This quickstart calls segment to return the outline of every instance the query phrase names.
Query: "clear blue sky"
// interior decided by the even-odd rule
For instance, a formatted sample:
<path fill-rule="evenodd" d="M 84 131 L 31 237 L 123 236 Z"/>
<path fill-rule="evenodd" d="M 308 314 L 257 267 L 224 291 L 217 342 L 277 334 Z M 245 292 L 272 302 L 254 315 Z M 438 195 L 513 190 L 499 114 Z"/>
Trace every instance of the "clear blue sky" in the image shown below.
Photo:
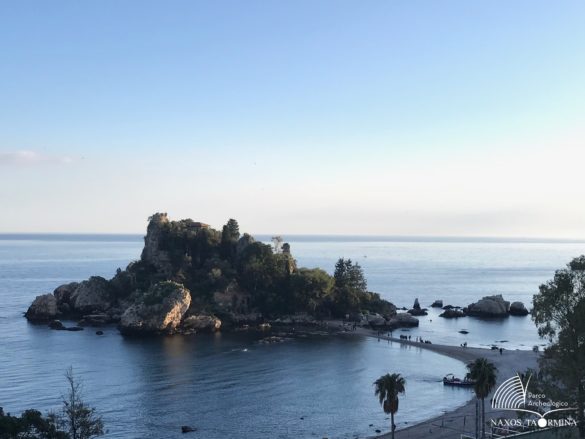
<path fill-rule="evenodd" d="M 576 237 L 585 239 L 585 209 L 582 173 L 585 153 L 585 2 L 581 1 L 207 1 L 19 1 L 0 2 L 0 204 L 5 212 L 0 219 L 1 232 L 142 232 L 148 214 L 166 210 L 173 218 L 190 217 L 219 226 L 233 216 L 250 232 Z"/>

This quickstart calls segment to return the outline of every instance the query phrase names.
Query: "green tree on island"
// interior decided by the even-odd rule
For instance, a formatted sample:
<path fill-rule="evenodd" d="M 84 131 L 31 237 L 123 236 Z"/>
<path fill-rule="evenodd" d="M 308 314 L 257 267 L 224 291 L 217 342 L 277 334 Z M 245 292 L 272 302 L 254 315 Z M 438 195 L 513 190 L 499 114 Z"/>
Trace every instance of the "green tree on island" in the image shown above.
<path fill-rule="evenodd" d="M 565 269 L 557 270 L 553 279 L 540 286 L 538 294 L 534 295 L 532 317 L 538 328 L 539 335 L 549 340 L 550 344 L 546 349 L 540 362 L 541 374 L 544 380 L 548 382 L 551 388 L 556 389 L 565 401 L 577 406 L 577 416 L 580 438 L 585 438 L 585 366 L 585 298 L 585 256 L 581 256 L 572 260 Z"/>
<path fill-rule="evenodd" d="M 468 373 L 467 374 L 467 378 L 475 381 L 474 390 L 477 398 L 481 403 L 481 418 L 480 422 L 481 426 L 481 439 L 485 438 L 485 398 L 489 395 L 496 385 L 497 373 L 497 369 L 495 365 L 484 358 L 479 358 L 474 361 L 467 364 Z"/>
<path fill-rule="evenodd" d="M 384 412 L 391 415 L 391 436 L 394 438 L 395 427 L 394 416 L 398 410 L 399 406 L 399 400 L 398 396 L 405 393 L 405 387 L 406 383 L 404 378 L 398 373 L 387 374 L 380 377 L 374 382 L 375 388 L 375 395 L 378 396 L 380 404 L 382 405 Z"/>
<path fill-rule="evenodd" d="M 240 237 L 239 225 L 236 219 L 229 219 L 227 223 L 223 226 L 222 230 L 221 239 L 221 252 L 223 257 L 231 261 L 234 259 L 236 250 L 237 242 Z"/>
<path fill-rule="evenodd" d="M 348 312 L 356 312 L 360 311 L 363 299 L 367 293 L 367 283 L 361 266 L 357 263 L 353 263 L 351 259 L 340 258 L 336 263 L 333 277 L 335 286 L 333 298 L 335 302 L 332 307 L 334 315 L 341 316 Z"/>

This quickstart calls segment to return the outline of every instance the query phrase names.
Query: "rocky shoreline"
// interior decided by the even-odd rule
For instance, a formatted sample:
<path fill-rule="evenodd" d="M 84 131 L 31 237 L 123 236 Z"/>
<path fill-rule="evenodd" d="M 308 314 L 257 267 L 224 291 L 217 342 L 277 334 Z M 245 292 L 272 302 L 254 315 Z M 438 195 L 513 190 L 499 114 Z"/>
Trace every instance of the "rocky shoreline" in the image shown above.
<path fill-rule="evenodd" d="M 24 315 L 32 323 L 46 324 L 57 330 L 79 330 L 87 326 L 117 325 L 123 335 L 189 334 L 225 330 L 234 330 L 278 324 L 318 326 L 322 321 L 333 318 L 344 318 L 360 326 L 391 328 L 418 326 L 418 319 L 407 313 L 397 313 L 395 306 L 375 293 L 368 291 L 361 267 L 350 260 L 339 259 L 333 276 L 320 269 L 299 268 L 286 242 L 274 247 L 256 241 L 248 234 L 240 235 L 237 221 L 230 219 L 222 231 L 214 230 L 206 224 L 190 220 L 170 221 L 165 213 L 157 213 L 150 217 L 140 259 L 117 271 L 110 280 L 95 275 L 81 282 L 73 282 L 59 286 L 51 293 L 37 296 Z M 76 326 L 66 327 L 60 320 L 76 321 Z"/>
<path fill-rule="evenodd" d="M 158 213 L 150 217 L 140 259 L 117 271 L 110 280 L 95 275 L 81 282 L 72 282 L 59 286 L 51 293 L 37 296 L 24 315 L 30 322 L 48 324 L 52 329 L 76 331 L 88 326 L 117 325 L 123 335 L 187 334 L 231 330 L 277 324 L 318 326 L 322 321 L 340 319 L 352 323 L 354 327 L 363 327 L 390 330 L 419 326 L 417 317 L 429 314 L 416 298 L 408 312 L 399 312 L 393 304 L 381 298 L 379 294 L 368 291 L 362 268 L 350 260 L 338 259 L 333 277 L 321 269 L 298 268 L 287 243 L 273 247 L 256 241 L 248 234 L 240 235 L 237 221 L 230 219 L 220 232 L 203 223 L 190 220 L 170 221 L 166 214 Z M 521 302 L 508 303 L 501 295 L 488 296 L 463 308 L 446 305 L 441 318 L 475 317 L 495 318 L 529 314 Z M 76 326 L 66 327 L 60 320 L 76 321 Z M 442 301 L 435 301 L 431 307 L 443 306 Z"/>

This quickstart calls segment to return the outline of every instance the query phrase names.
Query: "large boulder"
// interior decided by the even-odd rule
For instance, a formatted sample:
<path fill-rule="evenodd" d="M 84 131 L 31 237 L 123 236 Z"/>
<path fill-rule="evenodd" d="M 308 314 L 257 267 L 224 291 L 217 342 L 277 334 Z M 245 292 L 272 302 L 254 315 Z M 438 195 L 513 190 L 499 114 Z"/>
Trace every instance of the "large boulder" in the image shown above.
<path fill-rule="evenodd" d="M 439 315 L 439 317 L 448 318 L 446 319 L 465 317 L 467 314 L 463 311 L 461 309 L 453 308 L 449 308 L 451 309 L 446 309 L 444 312 Z"/>
<path fill-rule="evenodd" d="M 436 308 L 442 308 L 443 306 L 443 300 L 439 299 L 437 300 L 435 300 L 431 305 L 431 307 Z"/>
<path fill-rule="evenodd" d="M 222 324 L 222 320 L 212 315 L 201 314 L 197 315 L 192 315 L 185 318 L 182 325 L 186 329 L 190 329 L 198 331 L 216 331 L 220 329 Z"/>
<path fill-rule="evenodd" d="M 383 316 L 379 314 L 375 313 L 370 313 L 365 316 L 365 318 L 368 324 L 372 326 L 383 326 L 387 323 Z"/>
<path fill-rule="evenodd" d="M 529 314 L 529 312 L 525 306 L 522 302 L 516 301 L 511 304 L 509 310 L 510 315 L 517 316 L 525 316 Z"/>
<path fill-rule="evenodd" d="M 107 280 L 99 276 L 94 276 L 80 283 L 70 295 L 70 304 L 74 311 L 78 313 L 83 313 L 102 312 L 108 310 L 112 304 L 112 290 Z"/>
<path fill-rule="evenodd" d="M 191 303 L 191 297 L 190 293 L 183 285 L 168 281 L 164 281 L 156 284 L 151 288 L 123 313 L 120 320 L 119 330 L 124 334 L 161 333 L 171 333 L 175 331 L 180 324 Z"/>
<path fill-rule="evenodd" d="M 54 320 L 58 313 L 57 300 L 53 294 L 46 294 L 37 296 L 26 312 L 25 317 L 32 322 L 46 322 Z"/>
<path fill-rule="evenodd" d="M 485 317 L 504 317 L 508 316 L 510 306 L 509 302 L 503 299 L 502 295 L 494 295 L 492 296 L 486 296 L 477 302 L 469 305 L 465 310 L 468 316 Z"/>
<path fill-rule="evenodd" d="M 419 320 L 410 314 L 408 313 L 398 313 L 393 317 L 389 320 L 388 325 L 394 328 L 405 327 L 419 327 Z"/>

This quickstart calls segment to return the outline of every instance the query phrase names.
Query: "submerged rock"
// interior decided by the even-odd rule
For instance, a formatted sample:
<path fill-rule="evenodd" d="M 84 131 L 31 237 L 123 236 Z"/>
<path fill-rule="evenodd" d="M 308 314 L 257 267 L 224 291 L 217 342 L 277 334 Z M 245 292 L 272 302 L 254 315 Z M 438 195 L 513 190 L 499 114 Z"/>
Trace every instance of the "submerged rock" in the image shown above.
<path fill-rule="evenodd" d="M 187 311 L 191 302 L 191 297 L 190 293 L 183 285 L 168 281 L 164 281 L 156 284 L 136 303 L 128 308 L 121 317 L 119 328 L 122 333 L 127 334 L 162 333 L 172 333 L 178 328 L 184 315 Z"/>
<path fill-rule="evenodd" d="M 511 304 L 510 307 L 509 311 L 510 315 L 517 316 L 525 316 L 529 314 L 529 312 L 525 306 L 522 302 L 516 301 Z"/>
<path fill-rule="evenodd" d="M 62 330 L 66 329 L 62 322 L 58 320 L 52 320 L 48 325 L 49 328 L 56 330 Z"/>
<path fill-rule="evenodd" d="M 26 312 L 25 317 L 32 322 L 47 322 L 55 319 L 58 313 L 57 300 L 53 294 L 46 294 L 37 296 Z"/>
<path fill-rule="evenodd" d="M 83 328 L 78 326 L 74 326 L 73 327 L 69 327 L 63 328 L 67 331 L 71 331 L 74 332 L 78 331 L 82 331 L 85 329 Z"/>
<path fill-rule="evenodd" d="M 509 302 L 503 299 L 502 295 L 493 295 L 491 296 L 486 296 L 477 302 L 469 305 L 466 309 L 466 315 L 480 317 L 504 317 L 508 316 L 510 306 Z"/>

